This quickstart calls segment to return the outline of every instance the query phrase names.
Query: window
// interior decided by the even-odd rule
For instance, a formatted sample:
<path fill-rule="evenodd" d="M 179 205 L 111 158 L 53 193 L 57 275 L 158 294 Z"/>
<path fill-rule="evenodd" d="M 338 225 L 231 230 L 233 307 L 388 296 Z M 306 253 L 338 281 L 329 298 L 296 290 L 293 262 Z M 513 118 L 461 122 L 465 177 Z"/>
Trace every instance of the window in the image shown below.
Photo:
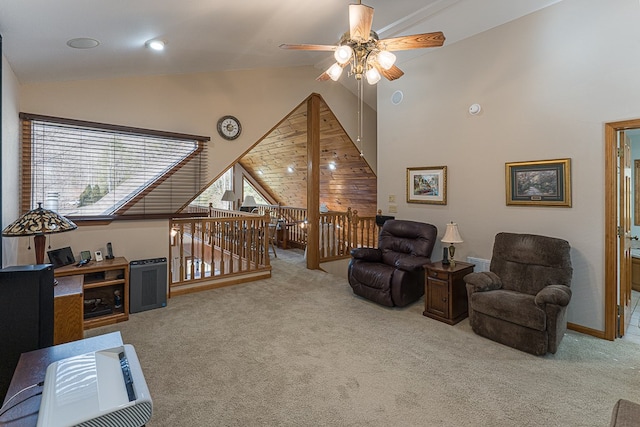
<path fill-rule="evenodd" d="M 192 212 L 202 211 L 206 211 L 211 203 L 213 208 L 224 209 L 229 209 L 229 203 L 221 200 L 223 195 L 226 190 L 233 190 L 233 167 L 232 167 L 226 171 L 196 198 L 191 203 L 189 206 Z"/>
<path fill-rule="evenodd" d="M 133 218 L 168 217 L 179 211 L 206 183 L 206 137 L 180 134 L 34 115 L 21 113 L 22 125 L 22 211 L 34 208 L 42 201 L 44 207 L 71 218 L 84 219 L 104 218 L 111 219 L 120 217 Z"/>
<path fill-rule="evenodd" d="M 262 205 L 268 205 L 270 204 L 262 194 L 243 176 L 243 197 L 249 196 L 253 196 L 257 204 Z"/>

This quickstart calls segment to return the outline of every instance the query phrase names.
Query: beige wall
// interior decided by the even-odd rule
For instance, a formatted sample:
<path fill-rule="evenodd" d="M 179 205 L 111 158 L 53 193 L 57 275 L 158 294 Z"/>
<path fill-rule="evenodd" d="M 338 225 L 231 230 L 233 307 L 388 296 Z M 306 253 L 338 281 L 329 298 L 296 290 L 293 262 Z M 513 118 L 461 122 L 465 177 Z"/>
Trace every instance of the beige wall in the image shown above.
<path fill-rule="evenodd" d="M 171 76 L 155 76 L 21 85 L 20 90 L 20 111 L 48 115 L 146 128 L 211 136 L 210 152 L 211 178 L 217 176 L 313 92 L 320 93 L 353 139 L 357 136 L 356 97 L 341 85 L 330 82 L 321 83 L 314 81 L 320 71 L 311 67 L 300 68 L 226 72 Z M 51 236 L 51 248 L 71 246 L 76 255 L 82 250 L 102 250 L 110 240 L 117 255 L 123 255 L 130 259 L 139 259 L 168 256 L 167 221 L 144 221 L 140 222 L 117 222 L 108 226 L 82 227 L 77 231 Z M 227 114 L 235 115 L 242 123 L 242 134 L 237 140 L 230 142 L 218 137 L 216 124 L 219 117 Z M 366 106 L 365 115 L 365 154 L 374 168 L 376 156 L 376 127 L 375 112 Z M 28 239 L 21 238 L 18 264 L 34 263 L 33 251 L 26 251 Z"/>
<path fill-rule="evenodd" d="M 168 220 L 154 220 L 152 221 L 120 221 L 105 225 L 80 227 L 76 230 L 47 236 L 47 245 L 54 249 L 68 246 L 72 248 L 75 258 L 79 260 L 79 253 L 85 250 L 90 251 L 93 259 L 95 251 L 101 251 L 103 256 L 107 254 L 106 244 L 111 241 L 113 248 L 114 256 L 123 256 L 130 261 L 134 260 L 165 257 L 169 258 L 169 225 Z M 30 240 L 32 250 L 27 250 L 28 238 L 19 238 L 20 242 L 18 254 L 18 265 L 35 264 L 35 254 L 33 248 L 33 239 Z M 44 262 L 48 262 L 46 253 Z"/>
<path fill-rule="evenodd" d="M 15 220 L 18 214 L 18 206 L 19 188 L 16 184 L 19 176 L 19 167 L 18 156 L 19 148 L 18 91 L 19 85 L 15 75 L 4 55 L 2 55 L 2 132 L 2 163 L 1 167 L 2 175 L 2 229 Z M 15 265 L 17 261 L 17 251 L 18 239 L 2 238 L 3 252 L 2 266 Z"/>
<path fill-rule="evenodd" d="M 573 298 L 569 308 L 569 321 L 598 330 L 604 330 L 604 146 L 603 123 L 640 117 L 640 60 L 638 41 L 640 37 L 640 6 L 637 0 L 564 0 L 556 5 L 450 46 L 431 52 L 401 66 L 406 73 L 403 79 L 378 87 L 378 204 L 387 211 L 389 194 L 398 198 L 398 217 L 431 222 L 437 226 L 441 238 L 448 221 L 457 221 L 464 243 L 457 245 L 456 259 L 472 256 L 490 258 L 494 235 L 500 231 L 536 233 L 564 238 L 571 243 L 574 274 L 572 285 Z M 505 206 L 505 162 L 572 158 L 573 208 Z M 448 202 L 446 206 L 407 204 L 405 200 L 406 167 L 448 165 Z M 404 91 L 404 101 L 398 106 L 391 105 L 390 98 L 395 89 Z M 468 106 L 479 102 L 484 110 L 477 116 L 468 115 Z M 434 251 L 437 260 L 442 256 L 439 243 Z"/>

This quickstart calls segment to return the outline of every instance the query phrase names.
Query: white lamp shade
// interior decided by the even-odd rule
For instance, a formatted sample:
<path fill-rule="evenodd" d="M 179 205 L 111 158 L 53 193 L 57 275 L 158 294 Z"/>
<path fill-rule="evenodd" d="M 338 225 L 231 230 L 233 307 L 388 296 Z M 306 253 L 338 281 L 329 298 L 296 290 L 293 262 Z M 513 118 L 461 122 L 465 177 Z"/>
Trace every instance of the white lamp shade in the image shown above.
<path fill-rule="evenodd" d="M 223 195 L 221 199 L 222 201 L 233 202 L 235 199 L 235 193 L 231 190 L 226 190 Z"/>
<path fill-rule="evenodd" d="M 342 65 L 346 64 L 351 58 L 353 51 L 351 47 L 347 45 L 342 45 L 335 50 L 334 56 L 337 62 Z"/>
<path fill-rule="evenodd" d="M 329 76 L 333 81 L 337 81 L 341 75 L 343 70 L 342 66 L 340 64 L 336 63 L 335 63 L 326 71 Z"/>
<path fill-rule="evenodd" d="M 257 204 L 254 197 L 252 196 L 245 196 L 245 198 L 242 205 L 243 206 L 245 207 L 256 206 Z"/>
<path fill-rule="evenodd" d="M 389 70 L 394 64 L 396 60 L 396 56 L 392 53 L 388 51 L 380 51 L 377 55 L 377 61 L 380 66 L 383 70 Z"/>
<path fill-rule="evenodd" d="M 373 85 L 380 81 L 381 77 L 380 73 L 378 71 L 375 67 L 371 67 L 366 73 L 366 77 L 367 81 L 370 85 Z"/>
<path fill-rule="evenodd" d="M 461 237 L 459 232 L 457 223 L 450 222 L 447 226 L 444 237 L 441 240 L 442 242 L 447 243 L 461 243 L 464 241 Z"/>

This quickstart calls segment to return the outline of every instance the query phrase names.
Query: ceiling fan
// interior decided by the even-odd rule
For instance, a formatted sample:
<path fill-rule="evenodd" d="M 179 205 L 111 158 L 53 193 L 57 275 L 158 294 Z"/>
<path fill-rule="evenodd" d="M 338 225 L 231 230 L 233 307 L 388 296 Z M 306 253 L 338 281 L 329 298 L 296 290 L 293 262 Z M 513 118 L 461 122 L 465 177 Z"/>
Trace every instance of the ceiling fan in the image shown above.
<path fill-rule="evenodd" d="M 396 58 L 392 51 L 437 47 L 442 46 L 445 40 L 444 34 L 440 32 L 418 34 L 385 39 L 380 39 L 375 31 L 371 30 L 374 11 L 372 7 L 361 4 L 361 0 L 356 4 L 349 4 L 349 30 L 343 34 L 337 45 L 297 44 L 282 44 L 279 48 L 297 50 L 326 51 L 334 51 L 334 56 L 337 62 L 317 78 L 318 82 L 330 79 L 337 81 L 347 64 L 351 65 L 349 75 L 354 75 L 357 80 L 362 80 L 363 75 L 369 84 L 376 84 L 383 76 L 389 80 L 394 80 L 399 78 L 405 73 L 394 65 Z"/>

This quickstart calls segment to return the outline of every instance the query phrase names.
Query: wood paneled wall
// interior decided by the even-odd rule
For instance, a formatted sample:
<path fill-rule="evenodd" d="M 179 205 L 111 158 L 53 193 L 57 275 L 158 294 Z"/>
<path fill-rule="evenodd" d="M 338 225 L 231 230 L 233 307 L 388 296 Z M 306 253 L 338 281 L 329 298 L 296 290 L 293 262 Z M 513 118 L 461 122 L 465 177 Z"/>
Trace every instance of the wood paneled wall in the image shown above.
<path fill-rule="evenodd" d="M 248 173 L 280 203 L 286 206 L 307 207 L 307 114 L 306 103 L 303 103 L 238 161 Z M 376 213 L 377 178 L 371 169 L 326 103 L 322 99 L 320 109 L 320 203 L 326 203 L 330 211 L 345 211 L 349 207 L 358 210 L 360 215 L 371 216 Z M 333 162 L 335 169 L 329 168 Z"/>

